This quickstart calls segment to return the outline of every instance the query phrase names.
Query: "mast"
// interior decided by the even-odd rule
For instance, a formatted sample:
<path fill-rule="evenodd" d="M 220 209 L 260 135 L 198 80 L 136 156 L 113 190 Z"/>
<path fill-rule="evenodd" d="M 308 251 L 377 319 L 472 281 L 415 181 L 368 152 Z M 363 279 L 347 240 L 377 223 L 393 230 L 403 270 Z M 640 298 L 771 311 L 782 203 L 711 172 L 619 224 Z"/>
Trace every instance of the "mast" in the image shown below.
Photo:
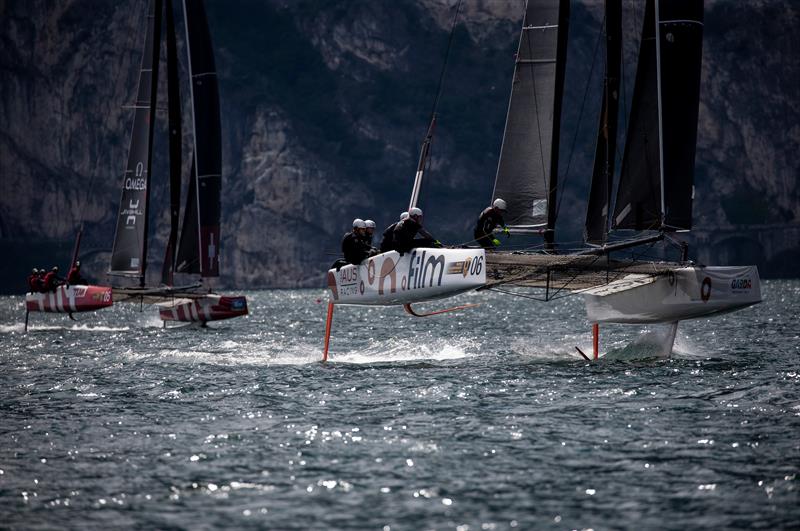
<path fill-rule="evenodd" d="M 409 211 L 417 205 L 423 181 L 425 169 L 430 152 L 430 148 L 435 127 L 437 114 L 433 113 L 426 135 L 421 147 L 417 170 L 409 204 L 407 211 Z"/>
<path fill-rule="evenodd" d="M 134 105 L 134 116 L 127 165 L 123 179 L 121 196 L 111 257 L 110 274 L 138 275 L 140 285 L 144 286 L 146 267 L 148 220 L 148 211 L 153 135 L 155 116 L 154 109 L 157 101 L 158 69 L 160 50 L 161 12 L 162 0 L 151 0 L 148 11 L 143 55 L 139 75 L 137 95 Z"/>
<path fill-rule="evenodd" d="M 587 243 L 602 245 L 607 241 L 608 225 L 616 152 L 616 142 L 618 122 L 620 74 L 621 66 L 621 0 L 605 0 L 606 62 L 603 93 L 590 194 L 584 231 L 584 238 Z"/>
<path fill-rule="evenodd" d="M 199 272 L 202 277 L 219 277 L 221 170 L 221 140 L 218 85 L 209 30 L 205 11 L 201 0 L 183 0 L 185 20 L 187 50 L 189 61 L 191 104 L 193 116 L 194 160 L 190 179 L 196 188 L 196 209 L 199 227 L 197 238 L 199 257 Z"/>
<path fill-rule="evenodd" d="M 563 92 L 569 13 L 569 0 L 528 0 L 520 37 L 503 140 L 492 198 L 503 198 L 509 207 L 506 216 L 507 225 L 513 232 L 543 232 L 548 246 L 552 246 L 556 214 L 556 198 L 561 105 Z"/>
<path fill-rule="evenodd" d="M 168 100 L 169 154 L 170 178 L 170 231 L 162 271 L 162 282 L 170 287 L 173 283 L 173 276 L 179 220 L 182 162 L 181 158 L 182 152 L 181 106 L 178 67 L 176 36 L 172 0 L 167 0 L 166 14 L 167 74 Z"/>

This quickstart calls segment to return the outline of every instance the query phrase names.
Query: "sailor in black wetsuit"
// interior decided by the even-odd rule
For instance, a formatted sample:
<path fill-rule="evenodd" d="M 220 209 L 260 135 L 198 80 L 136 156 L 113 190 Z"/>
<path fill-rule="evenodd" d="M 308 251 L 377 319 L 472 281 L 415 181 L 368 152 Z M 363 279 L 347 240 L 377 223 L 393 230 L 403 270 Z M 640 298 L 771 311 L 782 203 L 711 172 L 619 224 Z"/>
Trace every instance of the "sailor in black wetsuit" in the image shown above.
<path fill-rule="evenodd" d="M 400 220 L 397 222 L 391 224 L 386 228 L 382 234 L 382 239 L 380 245 L 380 251 L 381 253 L 393 250 L 394 248 L 394 230 L 396 226 L 404 220 L 408 218 L 408 212 L 403 212 L 400 216 Z"/>
<path fill-rule="evenodd" d="M 510 235 L 509 229 L 507 228 L 503 219 L 503 214 L 506 210 L 506 202 L 502 199 L 498 198 L 494 200 L 491 206 L 483 210 L 480 215 L 474 231 L 474 237 L 477 242 L 486 249 L 493 249 L 500 245 L 500 241 L 494 237 L 493 232 L 498 226 L 502 227 L 506 235 Z"/>
<path fill-rule="evenodd" d="M 369 256 L 373 256 L 379 253 L 379 252 L 373 245 L 374 232 L 376 227 L 376 223 L 372 220 L 368 219 L 365 222 L 365 233 L 364 240 L 366 244 L 369 249 Z"/>
<path fill-rule="evenodd" d="M 344 255 L 344 259 L 347 263 L 356 265 L 360 263 L 369 256 L 370 248 L 365 242 L 366 223 L 362 220 L 358 218 L 353 221 L 353 230 L 345 235 L 342 241 L 342 251 Z"/>
<path fill-rule="evenodd" d="M 423 228 L 422 223 L 423 214 L 420 208 L 415 207 L 409 210 L 409 217 L 396 225 L 393 232 L 394 240 L 393 246 L 395 250 L 402 254 L 410 251 L 411 249 L 423 247 L 442 247 L 441 243 Z M 422 238 L 416 238 L 418 233 Z"/>

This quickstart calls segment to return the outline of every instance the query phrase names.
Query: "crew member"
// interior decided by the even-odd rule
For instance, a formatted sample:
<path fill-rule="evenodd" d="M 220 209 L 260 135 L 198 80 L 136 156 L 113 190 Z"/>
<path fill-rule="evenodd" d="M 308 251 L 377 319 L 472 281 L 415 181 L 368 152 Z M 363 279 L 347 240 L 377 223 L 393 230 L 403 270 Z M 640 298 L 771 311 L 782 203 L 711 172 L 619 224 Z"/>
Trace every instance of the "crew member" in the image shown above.
<path fill-rule="evenodd" d="M 67 277 L 67 283 L 71 285 L 82 284 L 87 284 L 86 280 L 82 276 L 80 272 L 80 268 L 81 266 L 80 261 L 76 261 L 74 265 L 70 270 Z"/>
<path fill-rule="evenodd" d="M 403 254 L 415 248 L 426 247 L 442 247 L 441 243 L 423 228 L 422 224 L 423 214 L 421 209 L 414 207 L 409 210 L 409 217 L 398 224 L 393 231 L 394 237 L 394 249 Z M 422 238 L 415 238 L 419 234 Z"/>
<path fill-rule="evenodd" d="M 353 230 L 345 235 L 342 241 L 342 249 L 345 261 L 348 263 L 356 265 L 361 263 L 364 259 L 368 257 L 370 248 L 365 242 L 366 228 L 365 222 L 358 217 L 353 222 Z"/>
<path fill-rule="evenodd" d="M 29 291 L 33 293 L 39 292 L 40 288 L 39 274 L 39 270 L 37 268 L 33 268 L 31 273 L 27 279 Z"/>
<path fill-rule="evenodd" d="M 365 222 L 365 236 L 364 240 L 369 248 L 369 256 L 374 256 L 379 252 L 373 245 L 374 232 L 376 227 L 376 223 L 372 220 L 368 219 Z"/>
<path fill-rule="evenodd" d="M 43 293 L 46 292 L 44 281 L 45 275 L 46 277 L 46 272 L 44 268 L 39 268 L 36 281 L 37 285 L 37 292 Z"/>
<path fill-rule="evenodd" d="M 509 229 L 507 228 L 503 219 L 503 215 L 506 211 L 506 203 L 502 198 L 498 198 L 493 201 L 492 206 L 486 208 L 481 213 L 474 231 L 474 237 L 477 242 L 486 249 L 493 249 L 502 243 L 492 233 L 499 225 L 507 235 L 511 235 Z"/>
<path fill-rule="evenodd" d="M 58 267 L 54 266 L 44 277 L 43 282 L 43 292 L 56 291 L 57 287 L 63 283 L 63 279 L 58 276 Z"/>
<path fill-rule="evenodd" d="M 399 223 L 408 218 L 408 212 L 402 212 L 399 221 L 391 224 L 386 228 L 382 234 L 382 238 L 380 246 L 380 251 L 381 253 L 393 250 L 394 246 L 394 230 Z"/>

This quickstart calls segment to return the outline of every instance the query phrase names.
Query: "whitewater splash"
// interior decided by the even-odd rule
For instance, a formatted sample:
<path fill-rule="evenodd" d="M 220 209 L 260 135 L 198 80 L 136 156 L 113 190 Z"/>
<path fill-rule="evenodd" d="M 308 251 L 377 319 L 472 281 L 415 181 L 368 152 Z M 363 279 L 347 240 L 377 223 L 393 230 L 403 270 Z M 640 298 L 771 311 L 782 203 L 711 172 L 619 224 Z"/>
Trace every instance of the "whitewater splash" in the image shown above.
<path fill-rule="evenodd" d="M 328 362 L 360 364 L 405 362 L 424 361 L 428 360 L 437 361 L 455 360 L 480 355 L 481 346 L 476 340 L 466 339 L 454 341 L 439 339 L 427 342 L 405 339 L 381 341 L 371 340 L 366 348 L 335 353 L 330 355 Z"/>
<path fill-rule="evenodd" d="M 100 325 L 78 324 L 66 325 L 29 325 L 28 329 L 28 333 L 42 332 L 47 331 L 67 331 L 90 332 L 118 332 L 131 330 L 128 326 L 106 326 Z M 24 333 L 24 323 L 15 323 L 8 325 L 0 325 L 0 334 Z"/>

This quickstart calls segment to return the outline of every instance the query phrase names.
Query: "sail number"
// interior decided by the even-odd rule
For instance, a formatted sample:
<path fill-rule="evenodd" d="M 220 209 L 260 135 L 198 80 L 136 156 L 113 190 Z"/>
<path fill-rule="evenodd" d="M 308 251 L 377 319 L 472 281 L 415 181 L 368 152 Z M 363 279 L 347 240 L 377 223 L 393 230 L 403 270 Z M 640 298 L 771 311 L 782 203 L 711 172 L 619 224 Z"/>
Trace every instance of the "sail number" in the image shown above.
<path fill-rule="evenodd" d="M 472 275 L 480 275 L 482 273 L 484 257 L 480 256 L 475 259 L 474 258 L 469 266 L 469 273 Z"/>

